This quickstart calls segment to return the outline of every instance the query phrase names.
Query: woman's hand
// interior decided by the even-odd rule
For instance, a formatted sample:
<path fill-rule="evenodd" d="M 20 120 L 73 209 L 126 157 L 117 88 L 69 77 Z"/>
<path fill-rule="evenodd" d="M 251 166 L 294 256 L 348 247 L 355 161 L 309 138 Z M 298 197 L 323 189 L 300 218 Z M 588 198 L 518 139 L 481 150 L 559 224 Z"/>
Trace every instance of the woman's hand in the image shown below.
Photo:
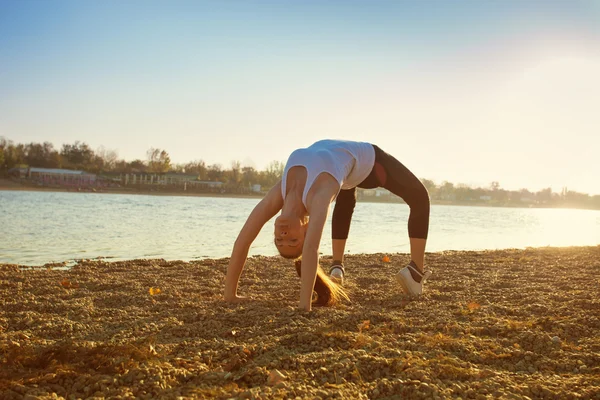
<path fill-rule="evenodd" d="M 244 296 L 240 296 L 236 294 L 232 296 L 230 295 L 226 295 L 225 297 L 225 301 L 229 303 L 240 303 L 249 300 L 251 300 L 251 298 Z"/>
<path fill-rule="evenodd" d="M 301 269 L 302 270 L 301 275 L 300 300 L 299 309 L 306 311 L 311 311 L 314 287 L 316 279 L 318 264 L 318 248 L 307 248 L 306 241 L 303 250 L 303 255 Z"/>
<path fill-rule="evenodd" d="M 300 311 L 309 312 L 313 309 L 311 309 L 311 304 L 305 305 L 302 304 L 302 301 L 299 307 L 299 309 Z"/>

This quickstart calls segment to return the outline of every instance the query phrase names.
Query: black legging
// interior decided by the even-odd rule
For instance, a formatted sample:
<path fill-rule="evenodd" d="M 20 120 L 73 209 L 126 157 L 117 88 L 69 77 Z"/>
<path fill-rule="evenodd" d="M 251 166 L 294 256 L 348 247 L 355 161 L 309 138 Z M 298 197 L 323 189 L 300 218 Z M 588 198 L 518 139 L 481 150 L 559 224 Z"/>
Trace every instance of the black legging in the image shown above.
<path fill-rule="evenodd" d="M 404 200 L 410 208 L 408 223 L 408 229 L 409 237 L 426 239 L 428 234 L 430 207 L 429 195 L 425 187 L 417 177 L 401 163 L 392 156 L 382 150 L 374 144 L 375 154 L 375 163 L 370 174 L 358 187 L 367 189 L 379 187 L 383 187 Z M 356 202 L 356 188 L 339 191 L 332 216 L 332 239 L 347 239 L 350 227 L 351 220 Z"/>

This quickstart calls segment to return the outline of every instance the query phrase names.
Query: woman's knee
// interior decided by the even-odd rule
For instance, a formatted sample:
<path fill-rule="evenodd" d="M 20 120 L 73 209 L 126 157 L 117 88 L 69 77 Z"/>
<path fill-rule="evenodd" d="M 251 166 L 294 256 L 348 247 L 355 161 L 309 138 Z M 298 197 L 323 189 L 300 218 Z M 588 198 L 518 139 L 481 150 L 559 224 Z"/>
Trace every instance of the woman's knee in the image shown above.
<path fill-rule="evenodd" d="M 356 194 L 355 190 L 352 189 L 348 190 L 341 190 L 337 196 L 334 208 L 334 213 L 345 216 L 349 215 L 351 216 L 354 210 L 356 203 Z"/>
<path fill-rule="evenodd" d="M 425 186 L 418 180 L 408 189 L 408 193 L 404 199 L 411 209 L 415 208 L 421 210 L 429 212 L 430 208 L 430 197 L 428 192 Z"/>

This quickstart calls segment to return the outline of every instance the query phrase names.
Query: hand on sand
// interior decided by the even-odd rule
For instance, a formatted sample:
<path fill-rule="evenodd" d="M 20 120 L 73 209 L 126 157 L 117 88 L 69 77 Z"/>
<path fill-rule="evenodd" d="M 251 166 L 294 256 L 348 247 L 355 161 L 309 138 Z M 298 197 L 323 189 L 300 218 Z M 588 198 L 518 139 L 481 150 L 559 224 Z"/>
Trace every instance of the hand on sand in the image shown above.
<path fill-rule="evenodd" d="M 246 301 L 251 300 L 251 298 L 244 296 L 240 296 L 236 294 L 237 295 L 231 296 L 225 296 L 225 301 L 229 303 L 240 303 Z"/>
<path fill-rule="evenodd" d="M 312 307 L 312 305 L 310 303 L 306 305 L 307 304 L 303 305 L 302 302 L 301 302 L 299 306 L 298 311 L 305 312 L 310 312 Z"/>

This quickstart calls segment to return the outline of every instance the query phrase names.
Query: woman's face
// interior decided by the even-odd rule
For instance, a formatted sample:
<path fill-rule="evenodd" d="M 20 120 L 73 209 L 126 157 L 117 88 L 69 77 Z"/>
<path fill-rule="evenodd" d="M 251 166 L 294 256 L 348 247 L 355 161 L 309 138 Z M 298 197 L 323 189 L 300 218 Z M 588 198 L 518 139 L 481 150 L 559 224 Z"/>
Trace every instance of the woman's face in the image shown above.
<path fill-rule="evenodd" d="M 274 242 L 279 252 L 283 257 L 290 258 L 298 258 L 302 253 L 302 248 L 304 243 L 305 227 L 300 219 L 285 218 L 281 216 L 275 219 Z"/>

